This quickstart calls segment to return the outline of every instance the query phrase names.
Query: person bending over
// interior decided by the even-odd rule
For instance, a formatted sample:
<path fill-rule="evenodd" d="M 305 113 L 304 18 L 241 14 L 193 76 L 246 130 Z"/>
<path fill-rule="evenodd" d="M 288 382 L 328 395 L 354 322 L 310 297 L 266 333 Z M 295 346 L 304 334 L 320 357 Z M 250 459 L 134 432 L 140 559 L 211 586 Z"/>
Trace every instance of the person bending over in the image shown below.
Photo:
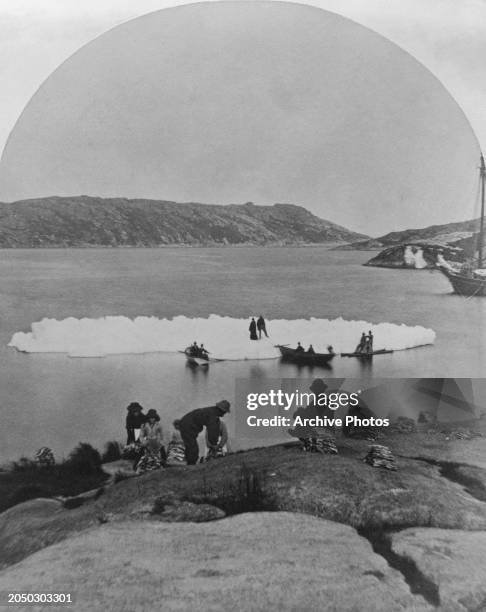
<path fill-rule="evenodd" d="M 220 418 L 230 411 L 230 403 L 226 400 L 221 400 L 212 406 L 196 409 L 188 413 L 181 418 L 179 426 L 182 439 L 184 443 L 186 460 L 188 465 L 196 465 L 199 455 L 199 448 L 197 440 L 198 435 L 206 428 L 209 444 L 212 446 L 217 446 L 220 438 Z"/>

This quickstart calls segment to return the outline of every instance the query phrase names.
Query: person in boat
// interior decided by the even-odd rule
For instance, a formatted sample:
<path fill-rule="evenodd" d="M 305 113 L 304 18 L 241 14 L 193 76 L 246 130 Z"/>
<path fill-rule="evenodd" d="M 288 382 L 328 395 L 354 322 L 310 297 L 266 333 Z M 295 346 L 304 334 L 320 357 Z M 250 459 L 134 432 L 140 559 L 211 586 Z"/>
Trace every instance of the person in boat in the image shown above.
<path fill-rule="evenodd" d="M 225 456 L 230 451 L 228 443 L 228 432 L 227 427 L 224 421 L 220 420 L 220 425 L 219 438 L 218 442 L 216 446 L 210 444 L 209 439 L 208 432 L 206 429 L 206 445 L 207 449 L 206 452 L 205 461 Z"/>
<path fill-rule="evenodd" d="M 365 332 L 362 332 L 362 333 L 359 344 L 357 346 L 355 350 L 355 353 L 360 353 L 364 351 L 367 341 L 367 337 Z"/>
<path fill-rule="evenodd" d="M 373 344 L 374 338 L 371 330 L 369 330 L 368 334 L 366 337 L 365 345 L 362 351 L 360 351 L 367 354 L 371 354 L 373 351 Z"/>
<path fill-rule="evenodd" d="M 189 346 L 186 350 L 186 351 L 190 356 L 197 357 L 199 353 L 199 348 L 196 341 L 194 341 L 192 345 Z"/>
<path fill-rule="evenodd" d="M 166 466 L 177 466 L 186 465 L 185 452 L 185 448 L 180 431 L 180 420 L 177 419 L 173 421 L 173 432 L 167 448 L 167 455 Z"/>
<path fill-rule="evenodd" d="M 268 339 L 268 334 L 266 330 L 266 323 L 262 315 L 260 315 L 256 323 L 258 331 L 259 337 L 260 340 L 262 336 L 262 331 Z"/>
<path fill-rule="evenodd" d="M 136 470 L 139 474 L 144 472 L 162 468 L 163 464 L 166 459 L 165 449 L 163 445 L 163 431 L 160 422 L 160 418 L 156 410 L 150 409 L 147 413 L 146 420 L 141 429 L 140 436 L 140 442 L 145 452 L 136 466 Z"/>
<path fill-rule="evenodd" d="M 188 465 L 194 465 L 198 462 L 199 452 L 199 448 L 197 440 L 198 435 L 206 428 L 209 444 L 214 447 L 218 446 L 220 438 L 220 419 L 226 415 L 230 410 L 230 403 L 226 400 L 221 400 L 212 406 L 196 409 L 183 416 L 180 420 L 180 432 L 185 448 L 185 457 Z"/>
<path fill-rule="evenodd" d="M 208 351 L 204 348 L 204 344 L 201 344 L 200 348 L 199 349 L 199 355 L 197 355 L 201 358 L 207 359 L 209 358 L 209 354 Z"/>
<path fill-rule="evenodd" d="M 250 335 L 250 339 L 253 340 L 258 340 L 257 331 L 257 327 L 256 322 L 254 318 L 252 318 L 250 324 L 249 329 Z"/>
<path fill-rule="evenodd" d="M 335 355 L 335 353 L 332 345 L 328 345 L 327 348 L 329 354 L 334 355 Z"/>
<path fill-rule="evenodd" d="M 131 402 L 127 408 L 126 424 L 127 436 L 127 446 L 138 441 L 142 425 L 146 422 L 146 417 L 143 413 L 143 407 L 137 402 Z"/>
<path fill-rule="evenodd" d="M 305 351 L 300 342 L 298 342 L 296 347 L 295 352 L 300 353 L 304 353 Z"/>
<path fill-rule="evenodd" d="M 315 351 L 312 344 L 310 344 L 309 347 L 306 352 L 308 354 L 314 355 L 315 353 Z"/>

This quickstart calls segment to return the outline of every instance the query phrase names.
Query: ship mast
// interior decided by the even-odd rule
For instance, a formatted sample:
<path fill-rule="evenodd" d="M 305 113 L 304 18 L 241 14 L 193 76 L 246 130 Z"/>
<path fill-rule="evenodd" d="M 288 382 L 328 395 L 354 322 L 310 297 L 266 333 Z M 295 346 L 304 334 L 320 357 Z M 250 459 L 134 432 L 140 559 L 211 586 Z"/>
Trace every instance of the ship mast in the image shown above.
<path fill-rule="evenodd" d="M 483 260 L 484 227 L 485 188 L 486 172 L 486 168 L 484 158 L 481 152 L 480 170 L 481 188 L 481 206 L 480 225 L 479 232 L 478 255 L 478 268 L 482 268 Z"/>

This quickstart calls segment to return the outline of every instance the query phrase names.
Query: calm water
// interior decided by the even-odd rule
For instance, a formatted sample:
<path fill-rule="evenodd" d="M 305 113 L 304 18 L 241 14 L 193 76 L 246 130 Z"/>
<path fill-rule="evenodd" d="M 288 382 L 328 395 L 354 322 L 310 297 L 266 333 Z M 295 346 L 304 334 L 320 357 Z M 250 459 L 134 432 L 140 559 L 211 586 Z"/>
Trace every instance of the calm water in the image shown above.
<path fill-rule="evenodd" d="M 1 432 L 0 461 L 32 453 L 43 444 L 52 447 L 58 457 L 64 455 L 80 441 L 88 441 L 100 447 L 109 439 L 124 439 L 125 406 L 133 399 L 145 407 L 158 409 L 166 429 L 176 415 L 233 394 L 236 377 L 312 377 L 326 375 L 370 379 L 374 377 L 483 377 L 486 370 L 486 298 L 465 299 L 451 294 L 448 282 L 438 272 L 378 269 L 361 266 L 371 253 L 329 251 L 323 248 L 250 248 L 194 249 L 176 248 L 172 249 L 66 250 L 4 250 L 0 259 L 1 317 L 0 334 Z M 13 333 L 45 317 L 97 317 L 110 315 L 171 317 L 178 314 L 205 317 L 212 313 L 244 318 L 263 311 L 269 319 L 305 317 L 363 319 L 376 323 L 385 321 L 430 327 L 437 331 L 436 345 L 374 358 L 374 364 L 362 366 L 357 360 L 336 358 L 331 373 L 319 370 L 297 372 L 293 366 L 281 364 L 279 360 L 226 362 L 211 366 L 208 372 L 188 370 L 181 355 L 161 354 L 84 359 L 72 359 L 64 355 L 45 354 L 27 355 L 6 347 Z M 181 347 L 194 339 L 181 337 Z"/>

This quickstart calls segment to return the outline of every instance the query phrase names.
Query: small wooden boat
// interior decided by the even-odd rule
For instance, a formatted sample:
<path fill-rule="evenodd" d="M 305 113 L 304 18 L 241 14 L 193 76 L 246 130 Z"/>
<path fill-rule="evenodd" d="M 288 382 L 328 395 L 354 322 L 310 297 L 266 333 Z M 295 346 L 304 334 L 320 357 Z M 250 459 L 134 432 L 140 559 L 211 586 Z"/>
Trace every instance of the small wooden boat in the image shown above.
<path fill-rule="evenodd" d="M 376 355 L 389 354 L 394 352 L 393 350 L 383 349 L 370 352 L 361 352 L 345 353 L 341 353 L 341 357 L 354 357 L 363 359 L 367 359 L 371 358 Z"/>
<path fill-rule="evenodd" d="M 192 352 L 188 349 L 183 350 L 178 352 L 185 354 L 187 362 L 188 363 L 193 366 L 208 366 L 210 361 L 209 356 L 205 357 L 206 356 L 196 356 L 190 353 Z"/>
<path fill-rule="evenodd" d="M 308 353 L 304 351 L 299 351 L 283 345 L 275 345 L 280 351 L 283 360 L 304 365 L 327 365 L 334 357 L 336 353 Z"/>
<path fill-rule="evenodd" d="M 221 359 L 217 359 L 209 357 L 209 355 L 203 356 L 196 356 L 192 354 L 189 347 L 183 351 L 178 351 L 186 356 L 187 363 L 193 366 L 200 366 L 207 367 L 210 363 L 224 361 Z"/>

